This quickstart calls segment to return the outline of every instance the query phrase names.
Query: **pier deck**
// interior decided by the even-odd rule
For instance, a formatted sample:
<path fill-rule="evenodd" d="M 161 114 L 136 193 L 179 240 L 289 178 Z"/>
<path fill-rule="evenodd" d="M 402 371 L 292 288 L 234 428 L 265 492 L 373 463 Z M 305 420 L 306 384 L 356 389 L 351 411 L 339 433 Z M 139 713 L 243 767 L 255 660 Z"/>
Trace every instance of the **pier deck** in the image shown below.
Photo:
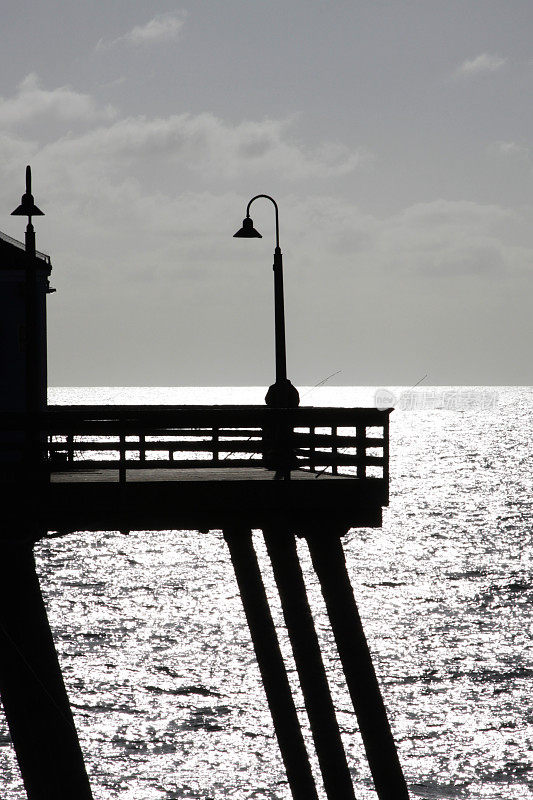
<path fill-rule="evenodd" d="M 46 514 L 43 520 L 49 530 L 64 529 L 100 530 L 121 529 L 217 529 L 240 521 L 252 527 L 264 528 L 282 515 L 293 531 L 298 531 L 314 522 L 327 523 L 326 531 L 334 523 L 347 529 L 356 526 L 374 527 L 381 524 L 381 508 L 385 501 L 381 479 L 357 479 L 298 470 L 292 471 L 290 480 L 276 480 L 274 472 L 261 468 L 189 469 L 135 469 L 126 471 L 125 480 L 121 481 L 119 470 L 97 469 L 52 473 L 46 501 Z"/>
<path fill-rule="evenodd" d="M 359 408 L 322 408 L 270 409 L 263 406 L 224 406 L 51 406 L 34 420 L 42 440 L 44 480 L 32 489 L 34 502 L 26 510 L 40 528 L 51 531 L 104 530 L 218 529 L 236 521 L 262 529 L 282 516 L 295 532 L 315 523 L 343 528 L 380 526 L 383 506 L 388 505 L 388 411 Z M 267 467 L 269 456 L 282 443 L 294 456 L 289 480 Z M 11 439 L 4 440 L 4 451 L 24 445 L 24 416 L 3 415 Z M 4 513 L 5 523 L 21 514 L 15 491 Z M 12 471 L 4 472 L 4 481 L 12 482 Z"/>

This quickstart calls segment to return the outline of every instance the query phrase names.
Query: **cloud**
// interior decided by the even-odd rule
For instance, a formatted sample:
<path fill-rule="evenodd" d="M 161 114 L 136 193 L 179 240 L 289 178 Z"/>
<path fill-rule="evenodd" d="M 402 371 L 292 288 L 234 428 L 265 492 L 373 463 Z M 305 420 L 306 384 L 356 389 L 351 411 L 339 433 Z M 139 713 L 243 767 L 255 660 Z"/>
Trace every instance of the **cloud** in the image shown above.
<path fill-rule="evenodd" d="M 0 133 L 0 162 L 3 166 L 3 169 L 7 171 L 11 168 L 21 163 L 25 163 L 36 151 L 39 148 L 36 142 L 27 141 L 5 133 Z"/>
<path fill-rule="evenodd" d="M 349 174 L 370 156 L 336 143 L 324 144 L 315 149 L 306 148 L 290 135 L 291 122 L 277 120 L 245 121 L 232 125 L 209 113 L 172 115 L 164 118 L 128 117 L 79 135 L 70 134 L 44 147 L 43 154 L 46 158 L 75 161 L 103 167 L 106 174 L 149 159 L 165 159 L 207 177 L 235 178 L 244 174 L 259 173 L 273 174 L 286 180 L 300 180 L 310 178 L 328 178 Z"/>
<path fill-rule="evenodd" d="M 431 202 L 414 204 L 388 220 L 380 234 L 380 243 L 385 257 L 383 263 L 384 268 L 402 269 L 408 272 L 426 276 L 437 275 L 450 278 L 456 275 L 483 275 L 505 271 L 511 267 L 510 248 L 504 244 L 504 232 L 513 217 L 513 212 L 500 206 L 478 203 L 470 201 L 449 201 L 440 199 Z"/>
<path fill-rule="evenodd" d="M 99 252 L 128 271 L 135 264 L 156 263 L 159 270 L 179 262 L 213 265 L 219 262 L 220 242 L 227 234 L 227 207 L 235 206 L 236 224 L 244 210 L 242 195 L 258 177 L 283 205 L 284 242 L 292 241 L 294 261 L 301 264 L 302 276 L 310 264 L 330 264 L 329 270 L 351 271 L 356 261 L 358 270 L 418 277 L 465 275 L 495 277 L 522 263 L 522 255 L 506 241 L 506 229 L 513 223 L 511 211 L 500 207 L 470 202 L 440 200 L 412 205 L 400 213 L 381 218 L 363 213 L 350 202 L 326 196 L 312 180 L 326 180 L 334 187 L 336 178 L 350 174 L 370 157 L 365 152 L 333 142 L 307 148 L 295 135 L 295 120 L 248 120 L 232 123 L 209 113 L 171 115 L 167 117 L 130 117 L 94 122 L 101 112 L 91 98 L 68 89 L 42 90 L 36 76 L 28 76 L 14 101 L 6 100 L 0 107 L 8 119 L 15 120 L 18 97 L 28 91 L 47 96 L 42 106 L 59 115 L 76 114 L 86 120 L 85 130 L 61 136 L 46 132 L 38 120 L 26 139 L 6 131 L 0 138 L 1 191 L 9 206 L 20 194 L 24 163 L 32 164 L 48 226 L 56 219 L 57 235 L 52 249 L 62 248 L 64 219 L 72 226 L 73 249 L 67 258 L 79 261 L 85 251 L 97 260 Z M 520 146 L 512 142 L 496 143 L 503 154 L 514 154 Z M 235 255 L 236 263 L 251 256 L 241 248 Z M 289 195 L 292 186 L 299 194 Z"/>
<path fill-rule="evenodd" d="M 8 127 L 31 122 L 39 117 L 47 116 L 64 121 L 82 120 L 87 121 L 112 118 L 116 112 L 110 105 L 99 109 L 90 95 L 75 91 L 66 85 L 52 90 L 47 90 L 41 87 L 39 77 L 34 73 L 30 73 L 22 81 L 15 96 L 8 99 L 0 98 L 0 125 Z"/>
<path fill-rule="evenodd" d="M 164 14 L 159 14 L 143 25 L 136 26 L 128 32 L 112 40 L 100 39 L 96 46 L 96 49 L 103 49 L 112 47 L 121 44 L 133 46 L 142 46 L 165 42 L 174 41 L 178 38 L 185 23 L 186 11 L 178 11 Z"/>
<path fill-rule="evenodd" d="M 496 55 L 492 55 L 487 53 L 483 53 L 474 58 L 465 60 L 455 71 L 455 75 L 459 77 L 473 77 L 485 75 L 499 71 L 507 62 L 507 58 L 502 58 Z"/>
<path fill-rule="evenodd" d="M 11 160 L 10 153 L 39 150 L 42 163 L 72 162 L 84 165 L 90 181 L 101 175 L 114 175 L 119 170 L 150 171 L 151 165 L 165 162 L 211 181 L 234 179 L 254 174 L 269 175 L 285 181 L 332 178 L 349 174 L 363 163 L 371 160 L 371 155 L 359 148 L 351 148 L 336 142 L 325 142 L 316 147 L 308 147 L 295 136 L 295 119 L 244 120 L 233 124 L 209 113 L 189 114 L 175 114 L 165 117 L 118 117 L 118 112 L 111 106 L 100 107 L 91 96 L 63 86 L 50 90 L 43 88 L 37 75 L 31 73 L 22 81 L 13 97 L 0 99 L 0 124 L 4 129 L 1 147 L 6 156 L 4 167 Z M 40 149 L 36 144 L 29 148 L 23 137 L 8 136 L 6 132 L 20 124 L 25 125 L 32 138 L 41 141 Z M 75 129 L 57 139 L 57 128 L 47 122 L 79 122 L 83 130 Z"/>
<path fill-rule="evenodd" d="M 421 289 L 422 282 L 435 277 L 454 280 L 466 276 L 476 279 L 483 276 L 495 278 L 523 265 L 519 250 L 507 242 L 506 235 L 515 214 L 505 207 L 465 201 L 436 200 L 412 205 L 395 214 L 382 217 L 362 213 L 357 207 L 334 198 L 316 197 L 298 201 L 298 221 L 292 239 L 308 243 L 309 251 L 305 259 L 306 269 L 310 261 L 328 262 L 330 271 L 337 264 L 357 263 L 356 273 L 366 272 L 418 282 Z"/>
<path fill-rule="evenodd" d="M 529 161 L 531 154 L 531 148 L 513 141 L 498 141 L 490 144 L 487 148 L 487 152 L 492 155 L 514 158 Z"/>
<path fill-rule="evenodd" d="M 51 252 L 58 295 L 51 307 L 51 362 L 64 365 L 62 380 L 189 382 L 263 380 L 266 374 L 253 365 L 271 364 L 271 248 L 273 240 L 272 208 L 256 203 L 253 216 L 265 240 L 247 244 L 231 238 L 244 214 L 247 200 L 258 190 L 274 194 L 280 206 L 286 272 L 288 339 L 296 364 L 309 358 L 309 375 L 323 375 L 365 358 L 406 363 L 395 334 L 413 318 L 421 324 L 403 339 L 404 355 L 425 346 L 425 324 L 448 346 L 446 333 L 438 334 L 438 323 L 455 329 L 469 342 L 469 332 L 488 307 L 494 312 L 482 331 L 490 337 L 494 320 L 502 319 L 513 333 L 512 345 L 525 341 L 531 317 L 521 310 L 530 292 L 533 246 L 527 208 L 517 213 L 495 205 L 446 200 L 415 204 L 396 213 L 370 214 L 341 196 L 351 188 L 336 178 L 354 173 L 369 157 L 364 151 L 333 142 L 310 147 L 298 138 L 298 119 L 228 120 L 209 113 L 109 118 L 93 98 L 66 87 L 47 91 L 30 75 L 12 97 L 0 101 L 0 120 L 29 123 L 23 134 L 5 125 L 0 136 L 0 197 L 6 213 L 18 203 L 23 188 L 25 163 L 32 163 L 36 201 L 47 214 L 38 224 L 38 248 Z M 74 131 L 64 135 L 64 125 L 43 125 L 42 114 L 79 122 Z M 24 227 L 17 218 L 3 217 L 7 232 L 20 238 Z M 502 155 L 517 156 L 521 145 L 511 141 L 494 144 Z M 154 353 L 160 354 L 161 370 L 146 379 Z M 122 373 L 113 371 L 116 364 L 125 364 Z M 111 359 L 98 359 L 109 348 Z"/>
<path fill-rule="evenodd" d="M 265 201 L 254 204 L 253 218 L 265 238 L 255 243 L 232 238 L 251 195 L 228 185 L 183 191 L 177 171 L 174 188 L 155 189 L 139 178 L 137 165 L 123 174 L 94 174 L 94 161 L 78 163 L 68 155 L 63 161 L 42 150 L 35 159 L 34 192 L 47 216 L 38 221 L 38 248 L 51 253 L 57 294 L 51 307 L 50 346 L 53 382 L 167 384 L 267 382 L 271 363 L 271 255 L 274 237 L 272 209 Z M 517 342 L 529 323 L 521 298 L 530 296 L 532 245 L 516 246 L 507 231 L 516 221 L 509 209 L 476 203 L 438 200 L 409 206 L 398 213 L 380 216 L 364 212 L 352 202 L 313 191 L 290 194 L 277 183 L 274 195 L 280 206 L 285 267 L 288 337 L 292 364 L 312 382 L 340 367 L 356 381 L 354 362 L 364 372 L 373 356 L 391 369 L 397 361 L 416 371 L 407 353 L 423 351 L 433 335 L 449 349 L 448 329 L 468 338 L 479 315 L 482 329 L 490 338 L 495 314 L 503 314 Z M 0 184 L 5 207 L 11 209 L 18 202 L 24 177 L 22 167 L 9 188 Z M 20 238 L 24 226 L 14 217 L 7 232 Z M 437 353 L 431 353 L 431 368 L 436 371 Z M 484 308 L 495 309 L 486 322 Z M 503 307 L 514 296 L 512 310 Z"/>
<path fill-rule="evenodd" d="M 24 164 L 31 163 L 34 173 L 34 188 L 46 213 L 45 224 L 50 234 L 40 244 L 57 252 L 67 262 L 84 263 L 93 276 L 99 267 L 94 263 L 103 253 L 108 261 L 122 265 L 126 251 L 130 270 L 155 262 L 159 271 L 177 263 L 217 264 L 220 240 L 227 236 L 227 207 L 235 208 L 235 218 L 230 227 L 237 225 L 244 211 L 244 200 L 250 184 L 260 178 L 261 188 L 282 195 L 283 188 L 314 179 L 330 180 L 350 173 L 371 157 L 367 153 L 332 142 L 308 148 L 296 137 L 296 120 L 246 120 L 233 123 L 209 113 L 171 115 L 167 117 L 136 116 L 102 121 L 97 119 L 102 112 L 91 97 L 69 90 L 43 91 L 36 76 L 30 76 L 19 90 L 15 103 L 8 99 L 0 109 L 12 121 L 26 119 L 29 124 L 25 133 L 6 130 L 0 137 L 0 193 L 9 208 L 20 197 Z M 36 91 L 42 99 L 41 110 L 53 111 L 58 116 L 80 117 L 84 127 L 58 136 L 57 126 L 44 126 L 40 117 L 28 116 L 19 96 Z M 246 263 L 247 250 L 242 248 L 235 254 L 235 263 Z M 206 218 L 210 228 L 219 224 L 219 232 L 214 240 L 205 230 Z"/>

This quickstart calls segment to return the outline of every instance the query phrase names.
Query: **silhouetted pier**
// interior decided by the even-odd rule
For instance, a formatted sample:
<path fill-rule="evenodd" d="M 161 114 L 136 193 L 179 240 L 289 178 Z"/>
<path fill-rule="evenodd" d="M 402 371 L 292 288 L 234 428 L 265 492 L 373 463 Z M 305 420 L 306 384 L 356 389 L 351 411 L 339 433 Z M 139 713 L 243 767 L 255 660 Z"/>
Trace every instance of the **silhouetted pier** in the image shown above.
<path fill-rule="evenodd" d="M 273 409 L 263 406 L 216 407 L 168 406 L 51 406 L 39 415 L 38 427 L 42 444 L 41 475 L 34 487 L 41 499 L 37 504 L 38 524 L 48 530 L 89 530 L 195 528 L 220 528 L 236 519 L 254 527 L 262 527 L 283 513 L 294 530 L 304 529 L 308 522 L 323 514 L 328 526 L 333 522 L 346 528 L 381 525 L 381 508 L 388 503 L 388 411 L 360 408 L 317 408 Z M 289 446 L 296 457 L 296 468 L 290 471 L 288 480 L 266 467 L 272 442 L 271 432 L 282 424 L 290 429 Z M 4 423 L 23 440 L 25 414 L 4 414 Z M 7 512 L 14 521 L 20 516 L 20 505 L 11 492 Z M 18 480 L 12 465 L 4 478 L 10 482 Z M 11 451 L 14 457 L 18 446 L 15 441 Z"/>
<path fill-rule="evenodd" d="M 4 303 L 10 314 L 8 343 L 12 357 L 5 382 L 13 388 L 2 400 L 0 419 L 0 486 L 3 496 L 0 536 L 0 693 L 29 800 L 90 800 L 92 796 L 34 565 L 32 547 L 39 538 L 81 530 L 222 530 L 234 569 L 293 800 L 315 800 L 318 796 L 252 540 L 252 528 L 261 528 L 274 573 L 326 794 L 329 800 L 354 800 L 353 787 L 296 548 L 296 535 L 306 539 L 318 577 L 379 800 L 408 800 L 407 790 L 344 561 L 341 538 L 351 528 L 380 526 L 389 488 L 389 411 L 366 408 L 319 408 L 299 406 L 299 395 L 286 374 L 282 268 L 277 204 L 264 194 L 250 200 L 239 238 L 259 238 L 249 214 L 251 203 L 260 197 L 273 201 L 276 213 L 276 249 L 274 255 L 276 342 L 276 382 L 268 389 L 265 406 L 46 406 L 46 296 L 51 263 L 36 251 L 31 214 L 41 214 L 31 196 L 31 171 L 27 169 L 25 194 L 15 213 L 28 215 L 25 256 L 21 262 L 20 243 L 6 243 Z"/>

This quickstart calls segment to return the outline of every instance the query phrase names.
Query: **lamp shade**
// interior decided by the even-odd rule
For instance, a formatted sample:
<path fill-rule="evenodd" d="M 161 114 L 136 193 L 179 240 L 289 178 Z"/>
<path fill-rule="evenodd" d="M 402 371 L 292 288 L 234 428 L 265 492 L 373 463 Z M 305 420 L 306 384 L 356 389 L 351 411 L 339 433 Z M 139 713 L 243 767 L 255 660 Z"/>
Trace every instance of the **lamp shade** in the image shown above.
<path fill-rule="evenodd" d="M 239 238 L 262 238 L 262 235 L 255 229 L 253 225 L 253 221 L 250 217 L 246 217 L 243 221 L 243 225 L 234 235 L 234 237 Z"/>
<path fill-rule="evenodd" d="M 24 194 L 21 199 L 21 203 L 12 213 L 12 215 L 32 216 L 41 215 L 45 214 L 35 205 L 33 195 L 29 194 Z"/>
<path fill-rule="evenodd" d="M 31 217 L 38 215 L 44 215 L 44 213 L 35 205 L 34 198 L 31 192 L 31 168 L 28 164 L 26 168 L 26 191 L 22 196 L 21 203 L 12 213 L 12 215 L 19 215 Z"/>

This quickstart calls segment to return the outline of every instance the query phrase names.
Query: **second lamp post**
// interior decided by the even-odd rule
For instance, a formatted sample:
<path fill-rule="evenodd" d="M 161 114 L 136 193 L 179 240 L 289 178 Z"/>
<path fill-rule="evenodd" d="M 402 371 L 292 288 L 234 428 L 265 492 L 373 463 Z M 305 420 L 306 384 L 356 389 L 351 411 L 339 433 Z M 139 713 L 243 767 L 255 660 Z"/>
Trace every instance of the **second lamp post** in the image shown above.
<path fill-rule="evenodd" d="M 285 331 L 283 272 L 282 254 L 279 244 L 279 230 L 278 207 L 273 198 L 267 195 L 261 194 L 254 197 L 249 201 L 242 227 L 233 235 L 238 238 L 262 238 L 261 234 L 254 228 L 253 221 L 250 217 L 250 207 L 257 198 L 264 198 L 270 200 L 273 204 L 275 209 L 276 241 L 273 266 L 274 274 L 275 328 L 276 379 L 274 384 L 270 386 L 265 397 L 265 401 L 268 406 L 282 408 L 293 408 L 299 406 L 299 393 L 287 377 Z"/>

